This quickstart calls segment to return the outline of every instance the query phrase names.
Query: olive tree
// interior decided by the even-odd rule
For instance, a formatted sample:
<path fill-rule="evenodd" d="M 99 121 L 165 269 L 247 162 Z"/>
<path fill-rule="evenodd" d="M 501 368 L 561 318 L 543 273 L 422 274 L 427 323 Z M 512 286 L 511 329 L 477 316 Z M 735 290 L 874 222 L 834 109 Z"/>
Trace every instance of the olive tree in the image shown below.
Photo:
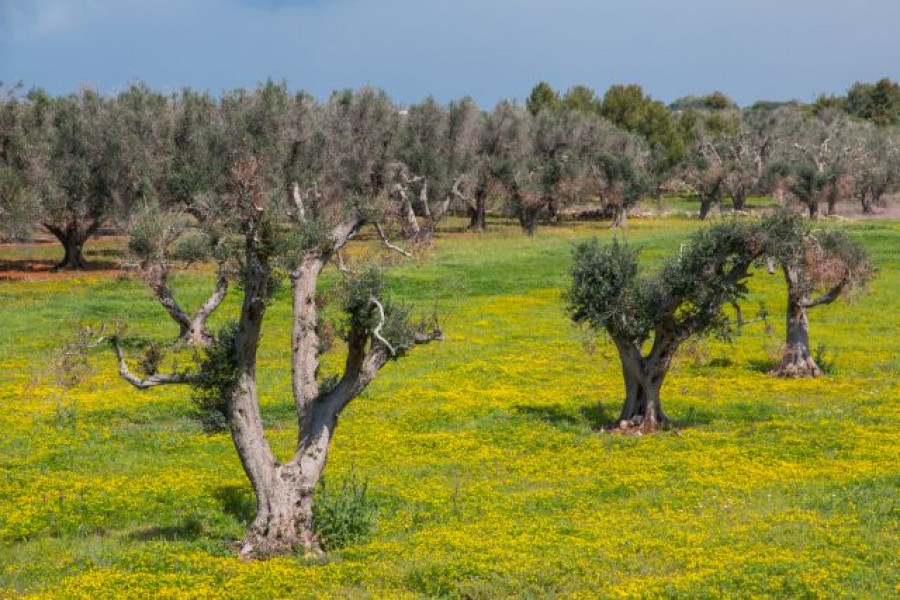
<path fill-rule="evenodd" d="M 0 82 L 0 239 L 27 240 L 31 238 L 38 218 L 40 206 L 35 196 L 27 185 L 25 174 L 29 161 L 28 152 L 23 125 L 23 104 L 18 96 L 20 90 L 19 86 L 5 86 Z"/>
<path fill-rule="evenodd" d="M 734 211 L 743 211 L 747 200 L 751 194 L 761 194 L 769 191 L 767 176 L 773 153 L 776 140 L 772 122 L 763 112 L 749 110 L 739 113 L 737 127 L 723 138 L 723 147 L 727 174 L 724 181 L 724 187 L 731 197 Z"/>
<path fill-rule="evenodd" d="M 86 266 L 83 251 L 84 244 L 92 237 L 117 208 L 121 208 L 123 177 L 128 174 L 122 169 L 120 140 L 116 134 L 115 119 L 111 101 L 90 90 L 84 90 L 78 94 L 53 99 L 41 90 L 32 90 L 26 97 L 23 117 L 25 136 L 23 147 L 26 151 L 24 175 L 28 186 L 40 204 L 39 225 L 55 237 L 64 248 L 64 257 L 56 267 L 62 269 L 80 269 Z"/>
<path fill-rule="evenodd" d="M 774 167 L 775 171 L 781 178 L 781 188 L 792 198 L 807 208 L 811 220 L 819 217 L 820 204 L 826 201 L 829 214 L 833 214 L 836 203 L 847 194 L 843 179 L 851 169 L 855 153 L 854 125 L 845 117 L 833 111 L 823 111 L 817 116 L 807 116 L 794 109 L 783 109 L 779 129 L 781 144 L 779 160 Z"/>
<path fill-rule="evenodd" d="M 392 184 L 389 197 L 394 200 L 402 223 L 405 236 L 417 243 L 426 243 L 433 237 L 436 226 L 448 212 L 454 200 L 472 204 L 472 171 L 476 163 L 476 154 L 481 115 L 473 100 L 466 98 L 444 107 L 431 98 L 401 113 L 402 121 L 395 162 L 391 167 Z"/>
<path fill-rule="evenodd" d="M 592 115 L 570 109 L 543 111 L 533 118 L 525 152 L 516 166 L 510 199 L 514 214 L 518 217 L 523 230 L 528 234 L 533 234 L 542 215 L 550 222 L 557 222 L 565 205 L 581 198 L 583 194 L 588 163 L 586 162 L 598 131 L 594 124 L 598 119 Z"/>
<path fill-rule="evenodd" d="M 619 354 L 625 385 L 625 398 L 619 418 L 620 427 L 639 426 L 646 431 L 654 431 L 669 422 L 661 403 L 660 391 L 674 356 L 682 343 L 694 336 L 709 335 L 730 336 L 735 332 L 722 308 L 736 303 L 747 294 L 746 281 L 753 265 L 765 257 L 773 241 L 785 233 L 777 221 L 749 222 L 730 220 L 698 231 L 692 235 L 676 257 L 668 260 L 658 272 L 649 275 L 640 273 L 636 250 L 617 240 L 603 246 L 596 239 L 579 244 L 575 249 L 571 285 L 566 294 L 573 321 L 606 332 Z"/>
<path fill-rule="evenodd" d="M 317 293 L 321 274 L 328 263 L 337 261 L 341 249 L 353 240 L 364 225 L 379 223 L 385 216 L 383 202 L 398 124 L 396 107 L 381 92 L 340 92 L 314 111 L 307 125 L 318 130 L 306 138 L 317 143 L 296 148 L 297 152 L 317 155 L 302 161 L 315 171 L 305 174 L 316 181 L 319 192 L 300 214 L 284 194 L 282 170 L 256 157 L 247 146 L 235 152 L 219 203 L 222 223 L 238 243 L 241 305 L 239 320 L 210 346 L 198 372 L 134 374 L 118 342 L 114 340 L 121 376 L 140 389 L 172 383 L 193 384 L 199 394 L 217 401 L 227 422 L 240 461 L 254 491 L 257 511 L 239 551 L 245 556 L 264 557 L 296 550 L 319 551 L 312 512 L 315 489 L 323 473 L 339 415 L 369 384 L 389 361 L 402 357 L 417 344 L 441 338 L 440 329 L 413 323 L 409 310 L 387 297 L 383 281 L 372 269 L 348 276 L 343 306 L 346 317 L 342 333 L 347 349 L 343 371 L 338 378 L 321 378 L 318 359 L 327 346 L 322 336 Z M 279 269 L 286 269 L 292 292 L 291 374 L 293 398 L 297 416 L 298 438 L 292 455 L 282 461 L 272 452 L 263 427 L 258 398 L 256 357 L 268 304 L 272 302 Z"/>
<path fill-rule="evenodd" d="M 700 135 L 690 149 L 689 160 L 689 166 L 685 173 L 685 178 L 697 192 L 700 198 L 700 205 L 699 218 L 702 220 L 707 218 L 711 209 L 715 207 L 717 211 L 721 211 L 721 200 L 726 188 L 726 181 L 729 173 L 726 161 L 725 149 L 721 139 L 712 136 Z"/>
<path fill-rule="evenodd" d="M 874 267 L 865 250 L 844 232 L 835 230 L 814 230 L 794 216 L 786 213 L 781 213 L 774 218 L 782 220 L 780 229 L 788 233 L 774 247 L 772 256 L 780 265 L 787 287 L 786 340 L 781 361 L 772 373 L 782 377 L 817 377 L 822 373 L 813 356 L 810 345 L 808 310 L 828 304 L 866 285 L 875 274 Z"/>
<path fill-rule="evenodd" d="M 120 95 L 116 102 L 117 122 L 123 149 L 123 162 L 137 184 L 124 192 L 134 194 L 127 229 L 129 235 L 128 248 L 132 264 L 151 292 L 179 328 L 178 341 L 194 345 L 206 345 L 214 339 L 205 326 L 209 317 L 225 298 L 228 287 L 227 257 L 222 253 L 223 231 L 214 218 L 214 198 L 222 192 L 228 164 L 225 123 L 220 107 L 210 97 L 185 90 L 171 100 L 138 84 Z M 213 258 L 215 254 L 218 266 L 214 291 L 192 314 L 178 301 L 172 275 L 176 269 Z"/>
<path fill-rule="evenodd" d="M 520 171 L 520 167 L 529 150 L 529 114 L 515 104 L 505 101 L 500 103 L 490 112 L 482 116 L 477 139 L 476 152 L 468 184 L 470 191 L 467 195 L 470 202 L 470 223 L 469 228 L 475 231 L 485 231 L 488 198 L 493 194 L 509 197 L 514 191 L 512 185 Z M 537 200 L 522 196 L 519 200 L 537 204 Z"/>
<path fill-rule="evenodd" d="M 216 203 L 224 192 L 235 157 L 245 150 L 264 164 L 272 179 L 284 192 L 287 209 L 300 216 L 316 187 L 307 181 L 316 141 L 308 138 L 316 131 L 306 123 L 313 111 L 311 98 L 303 94 L 292 96 L 284 85 L 269 81 L 255 90 L 238 90 L 226 93 L 218 103 L 208 95 L 185 90 L 169 105 L 158 109 L 148 125 L 145 105 L 160 106 L 153 94 L 140 85 L 119 98 L 120 109 L 126 112 L 127 149 L 137 148 L 127 156 L 126 165 L 141 174 L 142 187 L 147 190 L 131 221 L 129 247 L 139 274 L 180 329 L 179 341 L 203 346 L 213 340 L 205 323 L 227 295 L 230 279 L 235 271 L 235 253 L 223 222 L 229 218 Z M 172 282 L 173 271 L 197 261 L 215 260 L 215 282 L 208 298 L 191 314 L 178 303 Z"/>
<path fill-rule="evenodd" d="M 224 160 L 210 160 L 211 153 L 224 150 L 224 146 L 206 147 L 197 155 L 185 155 L 185 151 L 197 150 L 200 144 L 210 144 L 209 130 L 222 127 L 223 122 L 218 111 L 210 110 L 194 121 L 197 96 L 188 90 L 172 100 L 137 83 L 117 97 L 113 105 L 115 130 L 120 146 L 120 159 L 124 173 L 120 178 L 119 195 L 130 209 L 128 249 L 138 273 L 167 313 L 179 327 L 179 341 L 195 345 L 209 344 L 213 338 L 206 328 L 208 318 L 224 299 L 228 288 L 227 256 L 222 247 L 222 231 L 212 220 L 204 201 L 216 192 L 215 181 L 222 178 Z M 217 264 L 216 284 L 210 296 L 191 315 L 179 304 L 172 283 L 173 269 L 214 258 Z M 206 169 L 207 176 L 185 180 L 183 169 Z M 197 220 L 205 220 L 203 227 L 197 226 Z M 202 166 L 197 161 L 209 161 Z"/>
<path fill-rule="evenodd" d="M 878 128 L 867 132 L 859 148 L 859 160 L 854 171 L 855 190 L 864 214 L 873 214 L 876 206 L 882 205 L 886 196 L 900 189 L 900 135 L 894 130 L 886 128 Z"/>
<path fill-rule="evenodd" d="M 616 127 L 604 119 L 599 118 L 594 121 L 590 137 L 591 145 L 584 160 L 587 167 L 586 173 L 588 193 L 598 195 L 606 208 L 613 214 L 612 228 L 626 228 L 628 211 L 643 197 L 654 192 L 654 180 L 650 173 L 650 154 L 645 142 L 640 138 Z"/>

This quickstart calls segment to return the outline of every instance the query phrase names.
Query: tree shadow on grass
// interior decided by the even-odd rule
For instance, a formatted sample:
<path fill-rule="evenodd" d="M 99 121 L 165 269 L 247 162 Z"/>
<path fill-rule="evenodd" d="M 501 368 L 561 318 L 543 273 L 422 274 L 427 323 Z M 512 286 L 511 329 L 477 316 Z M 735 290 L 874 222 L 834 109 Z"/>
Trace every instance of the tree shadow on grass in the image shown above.
<path fill-rule="evenodd" d="M 696 408 L 691 405 L 682 415 L 675 417 L 669 416 L 671 420 L 670 427 L 677 430 L 710 424 L 714 420 L 715 416 L 712 412 Z"/>
<path fill-rule="evenodd" d="M 180 524 L 168 526 L 155 526 L 143 528 L 129 535 L 129 538 L 136 541 L 194 541 L 203 535 L 203 524 L 197 517 L 192 516 L 183 520 Z"/>
<path fill-rule="evenodd" d="M 596 403 L 580 408 L 575 415 L 568 409 L 560 405 L 518 405 L 514 407 L 517 412 L 563 429 L 569 429 L 587 427 L 593 430 L 599 430 L 611 424 L 612 417 L 604 405 Z"/>
<path fill-rule="evenodd" d="M 777 361 L 770 359 L 754 359 L 747 362 L 748 363 L 747 369 L 758 373 L 767 374 L 774 370 L 778 363 Z"/>
<path fill-rule="evenodd" d="M 101 260 L 89 260 L 84 268 L 78 271 L 62 270 L 56 270 L 59 261 L 55 259 L 0 259 L 0 278 L 7 280 L 28 278 L 36 276 L 59 275 L 69 275 L 94 272 L 120 270 L 122 265 L 119 261 Z"/>
<path fill-rule="evenodd" d="M 225 513 L 230 515 L 242 524 L 249 524 L 254 517 L 256 512 L 256 502 L 249 490 L 243 486 L 233 485 L 218 488 L 213 494 L 222 504 L 222 508 Z"/>
<path fill-rule="evenodd" d="M 108 258 L 125 259 L 125 253 L 122 248 L 114 247 L 112 248 L 101 248 L 91 249 L 88 254 L 91 256 L 98 256 Z"/>

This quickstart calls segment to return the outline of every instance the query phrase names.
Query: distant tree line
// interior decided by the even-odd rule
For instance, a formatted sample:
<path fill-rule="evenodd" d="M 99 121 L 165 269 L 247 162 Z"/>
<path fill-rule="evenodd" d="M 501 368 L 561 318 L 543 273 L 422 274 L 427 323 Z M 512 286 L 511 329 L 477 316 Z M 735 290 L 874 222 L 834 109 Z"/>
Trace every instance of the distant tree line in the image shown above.
<path fill-rule="evenodd" d="M 677 193 L 696 195 L 701 219 L 720 210 L 726 197 L 737 211 L 745 210 L 750 196 L 774 194 L 818 217 L 822 205 L 831 214 L 839 202 L 855 199 L 865 213 L 872 213 L 900 188 L 900 135 L 896 126 L 900 96 L 897 84 L 885 79 L 872 85 L 856 83 L 845 97 L 820 98 L 815 105 L 760 103 L 743 110 L 721 92 L 681 99 L 667 107 L 635 85 L 614 85 L 601 96 L 581 85 L 560 94 L 544 81 L 535 86 L 523 107 L 507 100 L 485 112 L 467 98 L 444 105 L 430 98 L 406 108 L 385 99 L 396 125 L 383 142 L 389 165 L 382 177 L 384 199 L 402 216 L 402 235 L 419 243 L 427 242 L 447 214 L 467 214 L 471 230 L 484 230 L 489 212 L 517 219 L 526 234 L 578 211 L 609 217 L 615 226 L 625 226 L 627 214 L 639 199 Z M 291 94 L 283 84 L 268 83 L 253 90 L 239 90 L 218 96 L 189 90 L 167 95 L 137 84 L 112 97 L 87 90 L 60 98 L 18 86 L 0 86 L 0 238 L 22 240 L 42 231 L 58 240 L 64 252 L 58 268 L 84 268 L 83 245 L 104 227 L 127 231 L 150 204 L 197 214 L 197 206 L 223 190 L 218 174 L 231 163 L 229 143 L 218 124 L 226 123 L 238 138 L 262 127 L 277 130 L 269 148 L 250 148 L 279 170 L 284 195 L 293 203 L 312 202 L 323 184 L 315 178 L 302 179 L 297 143 L 309 135 L 308 119 L 318 120 L 323 106 L 304 93 Z"/>
<path fill-rule="evenodd" d="M 900 125 L 900 85 L 886 77 L 873 84 L 857 82 L 843 96 L 827 95 L 820 96 L 813 105 L 813 109 L 817 112 L 823 110 L 836 109 L 858 118 L 867 120 L 879 126 Z"/>

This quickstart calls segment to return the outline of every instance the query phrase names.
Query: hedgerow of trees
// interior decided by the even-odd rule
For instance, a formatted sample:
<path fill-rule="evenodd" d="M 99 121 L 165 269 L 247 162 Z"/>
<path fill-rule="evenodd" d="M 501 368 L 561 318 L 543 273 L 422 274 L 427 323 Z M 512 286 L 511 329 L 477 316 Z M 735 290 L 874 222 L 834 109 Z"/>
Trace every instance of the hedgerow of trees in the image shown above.
<path fill-rule="evenodd" d="M 700 218 L 722 211 L 722 199 L 730 199 L 734 211 L 744 211 L 749 197 L 772 194 L 818 218 L 822 206 L 832 215 L 840 202 L 855 200 L 867 214 L 877 210 L 900 189 L 896 82 L 854 85 L 845 98 L 821 99 L 809 107 L 796 103 L 760 103 L 743 110 L 721 92 L 683 98 L 666 107 L 635 85 L 614 85 L 600 96 L 587 86 L 574 86 L 561 94 L 544 81 L 535 86 L 523 107 L 507 100 L 484 112 L 467 98 L 444 105 L 431 98 L 409 107 L 396 107 L 398 128 L 385 174 L 387 206 L 398 215 L 397 230 L 414 244 L 428 243 L 441 219 L 453 214 L 468 214 L 470 230 L 484 231 L 489 213 L 516 218 L 526 234 L 580 211 L 607 216 L 615 226 L 626 226 L 628 213 L 641 198 L 658 198 L 668 190 L 687 190 L 696 194 Z M 116 96 L 103 96 L 90 90 L 55 98 L 40 90 L 4 85 L 0 97 L 0 235 L 7 239 L 26 239 L 42 231 L 58 240 L 64 252 L 57 268 L 85 268 L 84 245 L 103 228 L 120 231 L 138 227 L 150 204 L 202 220 L 202 200 L 222 193 L 228 141 L 216 124 L 221 106 L 231 107 L 232 130 L 271 134 L 251 149 L 276 165 L 287 201 L 299 211 L 322 193 L 319 184 L 303 174 L 308 158 L 298 154 L 299 143 L 316 143 L 305 122 L 315 101 L 305 94 L 289 94 L 284 85 L 270 82 L 253 91 L 235 91 L 218 99 L 190 90 L 167 96 L 137 83 Z M 202 324 L 188 325 L 187 311 L 174 306 L 169 285 L 171 269 L 221 250 L 201 244 L 196 227 L 182 219 L 178 237 L 135 246 L 134 263 L 181 327 L 196 330 L 202 339 Z M 184 256 L 188 238 L 202 255 Z M 227 261 L 221 261 L 220 283 L 227 282 Z"/>

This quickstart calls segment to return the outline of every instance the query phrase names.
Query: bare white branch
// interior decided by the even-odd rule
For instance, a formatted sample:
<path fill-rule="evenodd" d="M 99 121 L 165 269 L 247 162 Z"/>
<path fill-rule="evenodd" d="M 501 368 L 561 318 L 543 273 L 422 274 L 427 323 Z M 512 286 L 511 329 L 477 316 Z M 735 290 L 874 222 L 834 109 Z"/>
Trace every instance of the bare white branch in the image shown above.
<path fill-rule="evenodd" d="M 343 256 L 343 252 L 339 249 L 335 254 L 335 263 L 338 269 L 342 274 L 343 276 L 348 277 L 354 275 L 353 270 L 349 268 L 346 263 Z"/>
<path fill-rule="evenodd" d="M 112 335 L 109 339 L 114 349 L 118 363 L 120 376 L 133 386 L 139 389 L 146 389 L 152 387 L 163 385 L 178 384 L 192 384 L 199 381 L 200 377 L 197 375 L 186 373 L 154 374 L 146 378 L 141 378 L 129 371 L 121 346 L 117 337 Z"/>
<path fill-rule="evenodd" d="M 381 330 L 386 321 L 386 315 L 382 304 L 374 297 L 369 300 L 375 305 L 379 312 L 380 317 L 380 321 L 377 327 L 373 331 L 373 336 L 381 342 L 388 350 L 392 356 L 396 356 L 396 351 L 392 345 L 381 335 Z"/>
<path fill-rule="evenodd" d="M 412 257 L 411 253 L 391 243 L 386 234 L 384 230 L 379 222 L 375 222 L 375 227 L 382 241 L 387 248 L 391 250 L 399 253 L 408 258 Z"/>

